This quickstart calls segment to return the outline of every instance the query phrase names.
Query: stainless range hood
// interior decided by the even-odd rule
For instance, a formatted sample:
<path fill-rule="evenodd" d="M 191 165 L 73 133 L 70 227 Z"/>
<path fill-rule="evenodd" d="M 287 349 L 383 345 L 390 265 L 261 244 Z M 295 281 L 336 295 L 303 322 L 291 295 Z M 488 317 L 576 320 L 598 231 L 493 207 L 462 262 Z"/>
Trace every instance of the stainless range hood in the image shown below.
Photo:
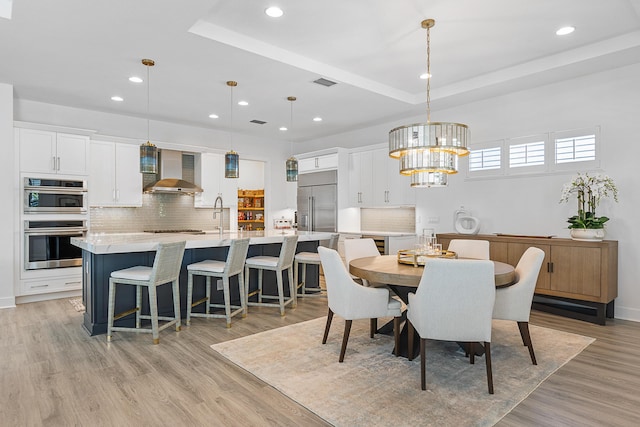
<path fill-rule="evenodd" d="M 183 179 L 183 174 L 184 170 L 183 163 L 183 152 L 172 150 L 160 150 L 159 156 L 160 172 L 160 179 L 153 183 L 145 186 L 143 190 L 146 193 L 159 193 L 190 194 L 199 193 L 204 190 L 197 185 L 189 181 Z M 191 167 L 191 176 L 193 176 L 193 167 Z"/>

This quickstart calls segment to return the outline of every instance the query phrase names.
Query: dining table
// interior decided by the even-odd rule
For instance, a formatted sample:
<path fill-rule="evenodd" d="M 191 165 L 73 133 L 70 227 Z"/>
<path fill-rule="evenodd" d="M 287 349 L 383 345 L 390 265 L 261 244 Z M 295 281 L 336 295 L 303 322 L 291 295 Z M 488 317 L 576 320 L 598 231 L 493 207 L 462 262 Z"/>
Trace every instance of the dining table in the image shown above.
<path fill-rule="evenodd" d="M 351 274 L 365 280 L 375 286 L 388 286 L 406 305 L 408 301 L 408 294 L 415 291 L 418 287 L 425 267 L 432 258 L 427 257 L 422 265 L 399 262 L 398 255 L 381 255 L 355 259 L 351 260 L 348 267 Z M 508 287 L 516 283 L 517 279 L 514 267 L 507 263 L 492 261 L 494 265 L 494 276 L 496 288 Z M 400 335 L 400 345 L 399 354 L 408 357 L 408 329 L 406 321 Z M 379 333 L 388 334 L 393 332 L 391 321 L 378 329 Z M 485 353 L 482 345 L 475 345 L 475 353 L 478 357 Z M 419 337 L 414 333 L 414 349 L 419 349 Z M 468 351 L 468 346 L 460 343 L 461 347 Z M 406 312 L 403 312 L 403 320 L 406 320 Z M 455 262 L 455 258 L 450 261 Z"/>

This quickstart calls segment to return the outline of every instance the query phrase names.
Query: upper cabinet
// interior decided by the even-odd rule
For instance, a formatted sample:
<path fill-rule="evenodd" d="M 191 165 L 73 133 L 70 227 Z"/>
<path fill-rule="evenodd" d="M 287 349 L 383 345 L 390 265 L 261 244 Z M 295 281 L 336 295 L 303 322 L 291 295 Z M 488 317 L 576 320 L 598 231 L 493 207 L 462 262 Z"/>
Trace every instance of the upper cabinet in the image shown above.
<path fill-rule="evenodd" d="M 195 195 L 194 203 L 194 207 L 210 208 L 214 206 L 215 201 L 218 196 L 222 197 L 224 207 L 235 208 L 237 204 L 237 179 L 226 179 L 224 176 L 224 155 L 213 153 L 203 153 L 196 156 L 195 171 L 195 182 L 203 188 L 203 192 Z"/>
<path fill-rule="evenodd" d="M 20 151 L 20 170 L 24 172 L 75 175 L 86 175 L 89 150 L 89 136 L 78 135 L 31 129 L 20 128 L 16 130 Z"/>
<path fill-rule="evenodd" d="M 337 169 L 338 167 L 338 153 L 329 153 L 331 154 L 318 155 L 313 157 L 305 158 L 300 158 L 298 161 L 298 169 L 299 173 L 306 173 Z"/>
<path fill-rule="evenodd" d="M 138 145 L 98 141 L 91 141 L 89 192 L 89 206 L 117 207 L 137 207 L 142 206 L 142 177 L 139 171 L 139 149 Z"/>
<path fill-rule="evenodd" d="M 372 151 L 362 151 L 360 152 L 353 152 L 349 154 L 348 168 L 349 184 L 349 204 L 354 207 L 372 206 L 373 202 L 373 186 Z"/>

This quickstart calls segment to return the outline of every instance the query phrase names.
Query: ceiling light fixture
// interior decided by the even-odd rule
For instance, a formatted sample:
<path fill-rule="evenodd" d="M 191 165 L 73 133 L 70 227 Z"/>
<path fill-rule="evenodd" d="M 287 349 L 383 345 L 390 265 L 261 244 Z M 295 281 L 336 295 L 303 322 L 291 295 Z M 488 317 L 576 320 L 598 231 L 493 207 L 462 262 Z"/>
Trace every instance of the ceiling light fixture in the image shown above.
<path fill-rule="evenodd" d="M 239 100 L 238 105 L 243 106 L 247 106 L 250 104 L 246 101 L 240 101 Z"/>
<path fill-rule="evenodd" d="M 210 114 L 208 117 L 212 119 L 216 119 L 220 117 L 216 114 Z"/>
<path fill-rule="evenodd" d="M 320 117 L 314 117 L 313 120 L 315 122 L 321 122 L 323 119 Z"/>
<path fill-rule="evenodd" d="M 141 63 L 147 67 L 147 142 L 140 146 L 140 172 L 144 174 L 153 174 L 157 173 L 158 155 L 158 151 L 156 146 L 150 142 L 150 134 L 149 130 L 150 116 L 149 104 L 150 92 L 150 81 L 149 77 L 150 73 L 150 68 L 154 66 L 155 62 L 150 59 L 142 59 Z"/>
<path fill-rule="evenodd" d="M 125 100 L 122 97 L 118 96 L 112 96 L 111 99 L 112 101 L 121 102 Z"/>
<path fill-rule="evenodd" d="M 234 81 L 227 81 L 226 83 L 230 88 L 231 95 L 230 110 L 230 142 L 231 150 L 225 154 L 225 178 L 239 178 L 239 157 L 238 153 L 233 150 L 233 88 L 237 86 L 238 83 Z"/>
<path fill-rule="evenodd" d="M 292 149 L 293 140 L 291 138 L 290 143 L 291 155 L 286 161 L 286 182 L 298 182 L 298 163 L 297 159 L 293 156 Z M 288 128 L 293 128 L 293 102 L 296 101 L 296 97 L 292 96 L 287 97 L 287 99 L 290 103 L 290 127 Z"/>
<path fill-rule="evenodd" d="M 431 76 L 431 75 L 427 73 L 424 73 L 419 76 L 420 79 L 425 80 L 433 76 Z"/>
<path fill-rule="evenodd" d="M 265 14 L 270 17 L 277 18 L 283 16 L 284 12 L 278 7 L 273 6 L 266 9 L 265 10 Z"/>
<path fill-rule="evenodd" d="M 134 76 L 133 76 L 128 79 L 130 82 L 137 83 L 142 83 L 143 81 L 140 77 Z"/>
<path fill-rule="evenodd" d="M 556 35 L 557 35 L 561 36 L 570 34 L 574 32 L 575 31 L 575 27 L 571 26 L 567 26 L 561 28 L 556 31 Z"/>
<path fill-rule="evenodd" d="M 442 181 L 441 175 L 428 175 L 431 174 L 456 174 L 458 157 L 468 155 L 467 142 L 469 138 L 469 130 L 467 126 L 459 123 L 437 122 L 431 122 L 430 101 L 430 78 L 427 78 L 427 123 L 414 124 L 394 128 L 389 133 L 389 156 L 400 160 L 400 171 L 402 175 L 412 176 L 411 187 L 429 187 L 431 182 Z M 427 74 L 431 76 L 430 63 L 430 30 L 435 24 L 435 20 L 428 19 L 421 22 L 421 27 L 427 30 Z"/>

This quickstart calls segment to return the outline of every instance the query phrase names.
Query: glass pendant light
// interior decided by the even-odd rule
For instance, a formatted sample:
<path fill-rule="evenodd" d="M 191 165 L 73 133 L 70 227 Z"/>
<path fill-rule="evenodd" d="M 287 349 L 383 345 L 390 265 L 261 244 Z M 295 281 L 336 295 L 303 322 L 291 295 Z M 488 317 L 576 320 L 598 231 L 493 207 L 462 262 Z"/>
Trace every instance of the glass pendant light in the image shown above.
<path fill-rule="evenodd" d="M 469 154 L 468 144 L 469 138 L 469 130 L 467 126 L 459 123 L 439 122 L 431 122 L 430 111 L 430 30 L 435 24 L 435 20 L 429 19 L 421 21 L 421 27 L 427 30 L 427 79 L 427 123 L 413 124 L 394 128 L 389 133 L 389 156 L 400 160 L 400 173 L 404 175 L 412 175 L 412 187 L 431 186 L 443 186 L 438 184 L 447 183 L 441 174 L 452 174 L 457 173 L 457 161 L 459 156 L 465 156 Z M 414 174 L 421 174 L 414 179 Z M 429 185 L 432 181 L 434 185 Z"/>
<path fill-rule="evenodd" d="M 142 59 L 141 63 L 147 67 L 147 142 L 140 145 L 140 172 L 144 174 L 157 174 L 158 156 L 158 150 L 156 146 L 150 142 L 149 131 L 150 114 L 149 111 L 149 85 L 150 68 L 156 64 L 152 59 Z"/>
<path fill-rule="evenodd" d="M 225 178 L 239 178 L 239 157 L 238 153 L 233 150 L 233 88 L 237 86 L 237 82 L 233 81 L 227 81 L 226 83 L 230 88 L 231 93 L 230 116 L 230 140 L 231 150 L 225 154 Z"/>
<path fill-rule="evenodd" d="M 292 154 L 286 161 L 286 182 L 298 182 L 298 162 L 296 158 Z M 296 97 L 290 95 L 287 99 L 290 103 L 290 125 L 289 130 L 291 130 L 293 125 L 293 102 L 296 101 Z M 292 141 L 289 143 L 292 145 Z M 291 146 L 291 151 L 293 150 Z"/>

